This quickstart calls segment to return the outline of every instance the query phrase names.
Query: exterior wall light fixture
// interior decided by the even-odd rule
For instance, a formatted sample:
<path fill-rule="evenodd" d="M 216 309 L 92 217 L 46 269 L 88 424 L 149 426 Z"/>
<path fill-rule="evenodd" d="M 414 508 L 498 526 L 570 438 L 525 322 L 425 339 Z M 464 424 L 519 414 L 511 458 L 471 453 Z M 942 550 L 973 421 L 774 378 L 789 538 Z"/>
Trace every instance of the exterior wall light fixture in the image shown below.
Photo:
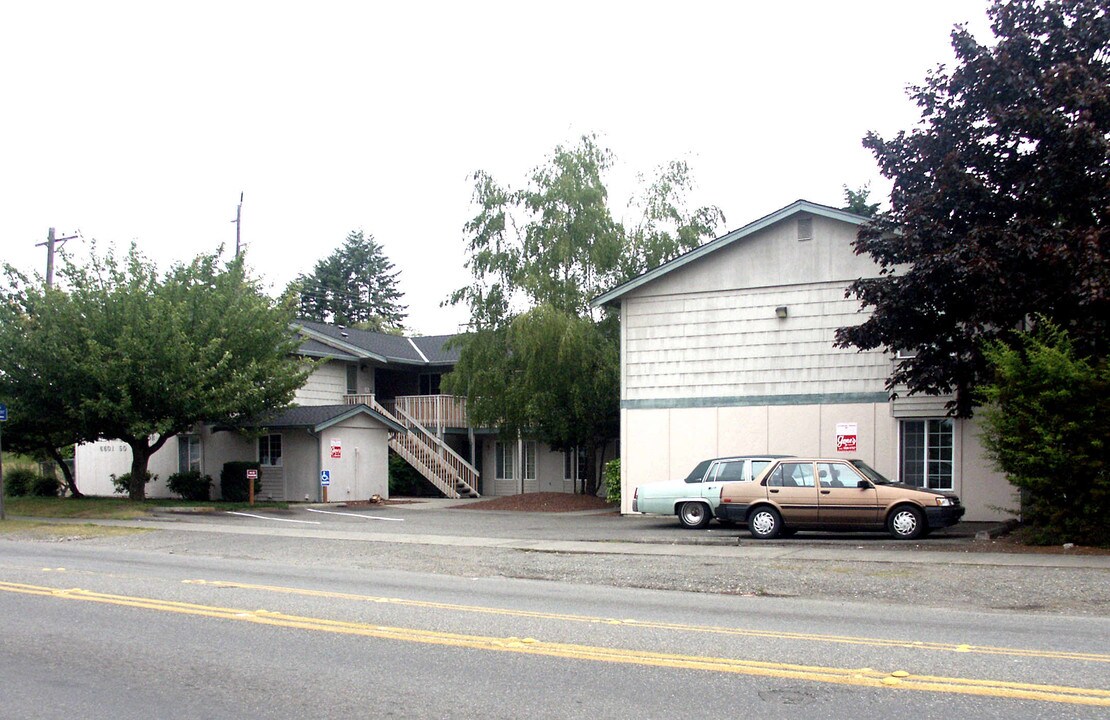
<path fill-rule="evenodd" d="M 779 306 L 775 308 L 775 313 L 776 317 L 780 319 L 784 319 L 788 317 L 788 310 L 787 306 Z"/>

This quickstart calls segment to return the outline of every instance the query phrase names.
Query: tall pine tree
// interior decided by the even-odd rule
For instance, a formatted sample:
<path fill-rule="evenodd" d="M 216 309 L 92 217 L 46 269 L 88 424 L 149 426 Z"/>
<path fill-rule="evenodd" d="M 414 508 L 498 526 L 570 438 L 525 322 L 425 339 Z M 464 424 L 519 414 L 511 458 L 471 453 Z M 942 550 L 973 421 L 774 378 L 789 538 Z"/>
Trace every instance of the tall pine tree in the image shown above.
<path fill-rule="evenodd" d="M 317 262 L 311 274 L 298 276 L 288 289 L 299 297 L 300 314 L 305 319 L 328 322 L 382 332 L 401 331 L 406 315 L 406 306 L 401 303 L 402 294 L 396 285 L 400 273 L 385 255 L 382 247 L 373 237 L 358 230 L 349 233 L 342 246 L 326 258 Z"/>

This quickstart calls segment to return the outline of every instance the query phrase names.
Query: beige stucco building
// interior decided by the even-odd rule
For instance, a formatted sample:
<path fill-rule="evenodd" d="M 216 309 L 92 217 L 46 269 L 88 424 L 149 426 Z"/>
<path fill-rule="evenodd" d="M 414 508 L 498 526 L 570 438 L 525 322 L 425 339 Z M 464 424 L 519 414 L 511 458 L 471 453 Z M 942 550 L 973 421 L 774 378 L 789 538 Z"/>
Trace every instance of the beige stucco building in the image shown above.
<path fill-rule="evenodd" d="M 834 347 L 835 329 L 862 322 L 858 300 L 844 297 L 847 286 L 858 278 L 878 276 L 878 267 L 851 247 L 864 217 L 800 200 L 648 272 L 596 299 L 594 305 L 619 305 L 621 324 L 621 398 L 622 512 L 631 512 L 631 497 L 638 484 L 684 476 L 700 459 L 731 454 L 779 454 L 859 457 L 894 480 L 957 492 L 967 507 L 966 521 L 997 520 L 1019 507 L 1014 490 L 983 454 L 975 421 L 947 418 L 944 397 L 890 398 L 884 386 L 895 358 L 881 351 L 858 352 Z"/>
<path fill-rule="evenodd" d="M 529 438 L 502 438 L 491 428 L 471 427 L 464 398 L 440 394 L 440 381 L 459 358 L 449 336 L 404 337 L 303 320 L 293 330 L 301 337 L 300 355 L 314 363 L 311 374 L 295 395 L 292 407 L 256 422 L 248 435 L 199 423 L 191 433 L 176 436 L 150 458 L 149 472 L 158 477 L 146 487 L 149 497 L 170 497 L 166 482 L 173 473 L 194 469 L 215 479 L 212 497 L 219 497 L 219 475 L 226 461 L 259 462 L 262 499 L 317 502 L 325 499 L 320 473 L 328 473 L 327 501 L 365 500 L 374 495 L 389 497 L 388 456 L 392 449 L 446 497 L 511 495 L 528 492 L 574 492 L 587 475 L 585 450 L 558 451 Z M 114 439 L 77 446 L 75 464 L 78 486 L 89 495 L 112 495 L 115 491 L 111 476 L 130 472 L 130 447 Z"/>

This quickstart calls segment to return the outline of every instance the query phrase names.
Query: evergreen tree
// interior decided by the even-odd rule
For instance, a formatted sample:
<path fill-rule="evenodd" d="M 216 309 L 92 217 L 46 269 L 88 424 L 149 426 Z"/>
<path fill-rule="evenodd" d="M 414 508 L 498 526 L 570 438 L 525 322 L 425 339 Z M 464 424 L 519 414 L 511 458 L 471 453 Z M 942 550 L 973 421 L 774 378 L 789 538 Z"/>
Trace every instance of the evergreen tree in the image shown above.
<path fill-rule="evenodd" d="M 364 235 L 362 230 L 349 232 L 342 246 L 329 256 L 317 262 L 311 274 L 298 276 L 286 291 L 299 297 L 300 314 L 302 318 L 384 332 L 402 330 L 407 308 L 399 302 L 403 295 L 396 285 L 400 273 L 385 255 L 382 247 L 372 235 Z"/>

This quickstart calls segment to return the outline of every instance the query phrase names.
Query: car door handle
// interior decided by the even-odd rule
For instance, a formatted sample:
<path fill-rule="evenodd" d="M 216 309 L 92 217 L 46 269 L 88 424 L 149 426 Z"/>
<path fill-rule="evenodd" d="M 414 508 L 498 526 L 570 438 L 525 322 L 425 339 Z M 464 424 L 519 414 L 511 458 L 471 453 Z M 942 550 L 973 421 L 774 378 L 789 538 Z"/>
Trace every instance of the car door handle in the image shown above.
<path fill-rule="evenodd" d="M 777 493 L 780 491 L 777 489 L 770 489 L 769 492 L 772 493 Z"/>
<path fill-rule="evenodd" d="M 821 494 L 825 495 L 830 494 L 831 491 L 829 490 L 820 490 Z"/>

